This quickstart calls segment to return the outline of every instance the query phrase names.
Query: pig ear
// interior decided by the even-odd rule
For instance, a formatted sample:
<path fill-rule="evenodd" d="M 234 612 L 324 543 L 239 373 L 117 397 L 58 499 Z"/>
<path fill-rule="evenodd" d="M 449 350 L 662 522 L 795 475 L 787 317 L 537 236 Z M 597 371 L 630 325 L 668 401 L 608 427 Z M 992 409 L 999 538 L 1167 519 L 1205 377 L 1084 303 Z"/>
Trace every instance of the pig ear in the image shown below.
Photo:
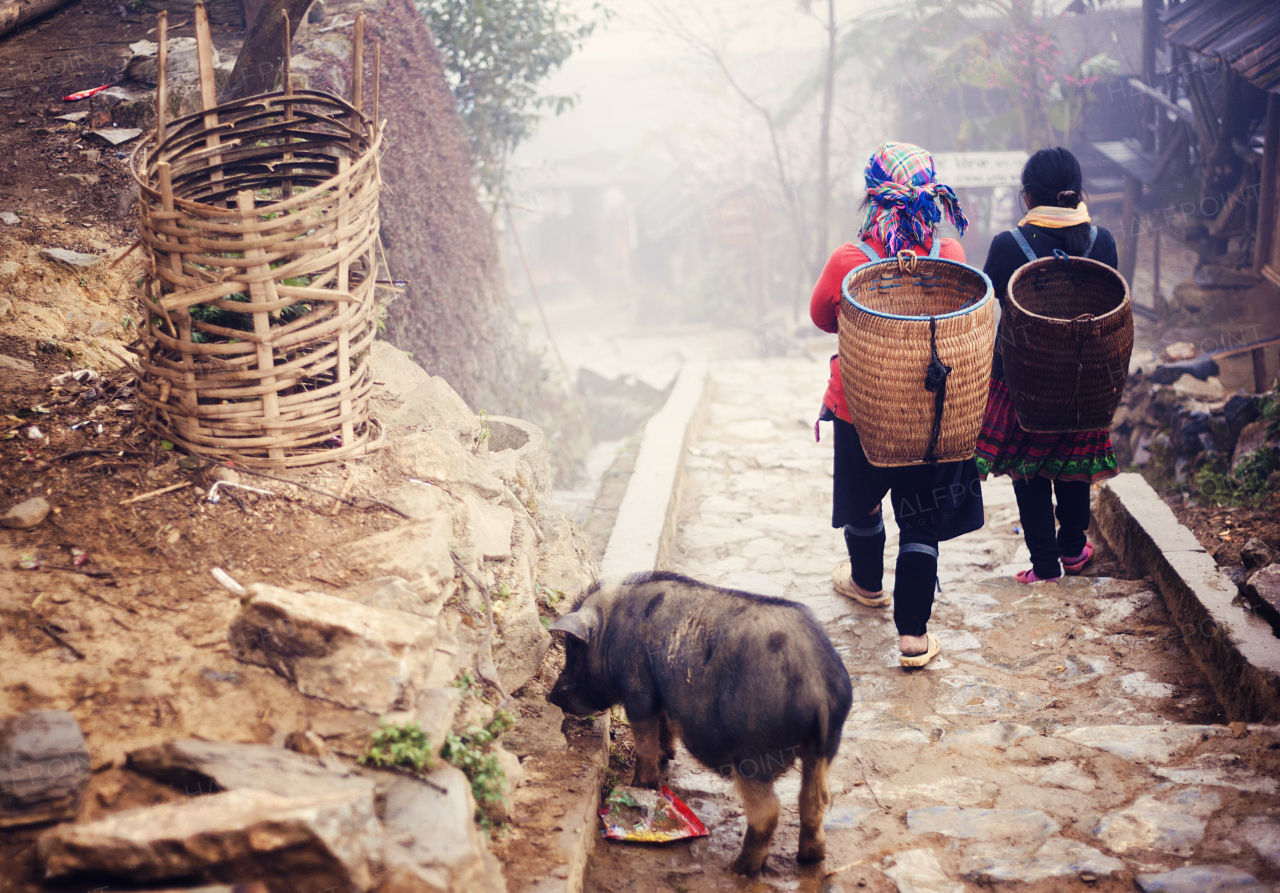
<path fill-rule="evenodd" d="M 580 610 L 563 616 L 552 623 L 547 629 L 554 631 L 561 631 L 584 642 L 589 642 L 599 623 L 599 615 L 593 611 Z"/>

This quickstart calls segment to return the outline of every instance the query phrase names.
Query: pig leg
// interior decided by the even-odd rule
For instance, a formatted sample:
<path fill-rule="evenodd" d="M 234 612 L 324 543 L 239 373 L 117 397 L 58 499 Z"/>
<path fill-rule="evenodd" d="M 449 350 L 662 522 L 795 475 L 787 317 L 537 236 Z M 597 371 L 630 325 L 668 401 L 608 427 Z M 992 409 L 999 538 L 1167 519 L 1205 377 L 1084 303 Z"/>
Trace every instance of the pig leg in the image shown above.
<path fill-rule="evenodd" d="M 660 744 L 662 724 L 661 713 L 643 721 L 631 720 L 630 725 L 634 740 L 635 772 L 632 784 L 638 787 L 657 787 L 659 780 L 659 759 L 661 748 Z"/>
<path fill-rule="evenodd" d="M 799 847 L 797 858 L 801 862 L 822 861 L 825 857 L 825 832 L 823 828 L 824 814 L 831 801 L 827 778 L 829 762 L 820 756 L 804 755 L 802 759 L 802 783 L 799 798 L 801 827 Z"/>
<path fill-rule="evenodd" d="M 660 724 L 659 733 L 659 745 L 661 758 L 664 763 L 673 759 L 676 755 L 675 746 L 676 735 L 672 724 L 664 710 L 659 715 Z"/>
<path fill-rule="evenodd" d="M 732 865 L 733 871 L 746 875 L 755 875 L 761 870 L 768 855 L 771 840 L 779 820 L 779 801 L 773 789 L 772 781 L 765 779 L 749 779 L 735 772 L 735 782 L 742 800 L 748 823 L 742 850 Z"/>

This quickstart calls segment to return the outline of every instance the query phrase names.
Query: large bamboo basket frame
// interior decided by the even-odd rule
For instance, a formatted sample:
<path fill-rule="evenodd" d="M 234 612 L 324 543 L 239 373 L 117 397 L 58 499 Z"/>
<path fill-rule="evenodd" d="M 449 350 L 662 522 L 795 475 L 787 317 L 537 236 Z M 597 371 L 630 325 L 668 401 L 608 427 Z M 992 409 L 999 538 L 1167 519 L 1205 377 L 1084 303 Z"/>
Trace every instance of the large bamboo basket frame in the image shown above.
<path fill-rule="evenodd" d="M 1115 269 L 1093 259 L 1064 255 L 1041 258 L 1021 266 L 1009 280 L 1000 337 L 1005 377 L 1020 428 L 1033 433 L 1071 433 L 1109 430 L 1126 385 L 1134 339 L 1134 327 L 1129 284 Z"/>
<path fill-rule="evenodd" d="M 941 363 L 950 366 L 933 462 L 955 462 L 972 457 L 984 417 L 995 332 L 993 290 L 990 280 L 980 271 L 957 261 L 904 254 L 855 267 L 843 280 L 839 327 L 839 361 L 847 405 L 868 461 L 878 468 L 925 464 L 935 421 L 936 395 L 925 388 L 926 371 L 932 359 L 934 340 Z"/>
<path fill-rule="evenodd" d="M 139 397 L 146 425 L 191 452 L 263 468 L 296 468 L 352 458 L 383 445 L 383 431 L 369 415 L 370 373 L 369 348 L 376 334 L 379 306 L 375 296 L 381 127 L 377 123 L 377 79 L 374 85 L 374 117 L 362 113 L 363 14 L 357 19 L 352 61 L 353 95 L 351 103 L 327 93 L 291 89 L 286 20 L 284 89 L 215 106 L 210 34 L 203 4 L 196 3 L 196 31 L 203 112 L 165 122 L 167 13 L 159 14 L 158 126 L 133 153 L 132 170 L 140 189 L 140 229 L 145 267 Z"/>

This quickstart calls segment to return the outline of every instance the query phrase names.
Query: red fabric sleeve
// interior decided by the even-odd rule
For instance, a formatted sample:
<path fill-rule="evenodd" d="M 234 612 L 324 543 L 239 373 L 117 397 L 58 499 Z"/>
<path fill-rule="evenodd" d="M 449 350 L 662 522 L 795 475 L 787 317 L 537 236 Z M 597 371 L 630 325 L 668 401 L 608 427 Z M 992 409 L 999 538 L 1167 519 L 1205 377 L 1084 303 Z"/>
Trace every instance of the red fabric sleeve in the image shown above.
<path fill-rule="evenodd" d="M 810 309 L 811 319 L 817 327 L 826 332 L 835 333 L 838 327 L 839 305 L 842 297 L 841 288 L 844 277 L 855 267 L 866 262 L 870 259 L 852 244 L 847 243 L 834 251 L 827 262 L 811 296 Z"/>

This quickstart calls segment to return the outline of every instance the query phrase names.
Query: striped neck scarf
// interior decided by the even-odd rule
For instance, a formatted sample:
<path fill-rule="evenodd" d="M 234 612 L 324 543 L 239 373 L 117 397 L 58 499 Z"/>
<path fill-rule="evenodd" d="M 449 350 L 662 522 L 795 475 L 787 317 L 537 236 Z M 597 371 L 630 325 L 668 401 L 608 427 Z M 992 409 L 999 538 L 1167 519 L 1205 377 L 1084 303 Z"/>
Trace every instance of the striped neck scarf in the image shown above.
<path fill-rule="evenodd" d="M 880 241 L 891 255 L 914 246 L 922 246 L 932 236 L 944 213 L 962 236 L 968 224 L 953 189 L 937 182 L 932 155 L 913 144 L 887 142 L 882 144 L 866 165 L 864 176 L 869 204 L 866 218 L 859 232 L 859 238 L 872 237 Z"/>
<path fill-rule="evenodd" d="M 1041 205 L 1031 208 L 1019 222 L 1018 226 L 1029 225 L 1036 225 L 1047 228 L 1064 228 L 1090 222 L 1091 219 L 1086 204 L 1082 202 L 1075 208 L 1069 208 Z"/>

